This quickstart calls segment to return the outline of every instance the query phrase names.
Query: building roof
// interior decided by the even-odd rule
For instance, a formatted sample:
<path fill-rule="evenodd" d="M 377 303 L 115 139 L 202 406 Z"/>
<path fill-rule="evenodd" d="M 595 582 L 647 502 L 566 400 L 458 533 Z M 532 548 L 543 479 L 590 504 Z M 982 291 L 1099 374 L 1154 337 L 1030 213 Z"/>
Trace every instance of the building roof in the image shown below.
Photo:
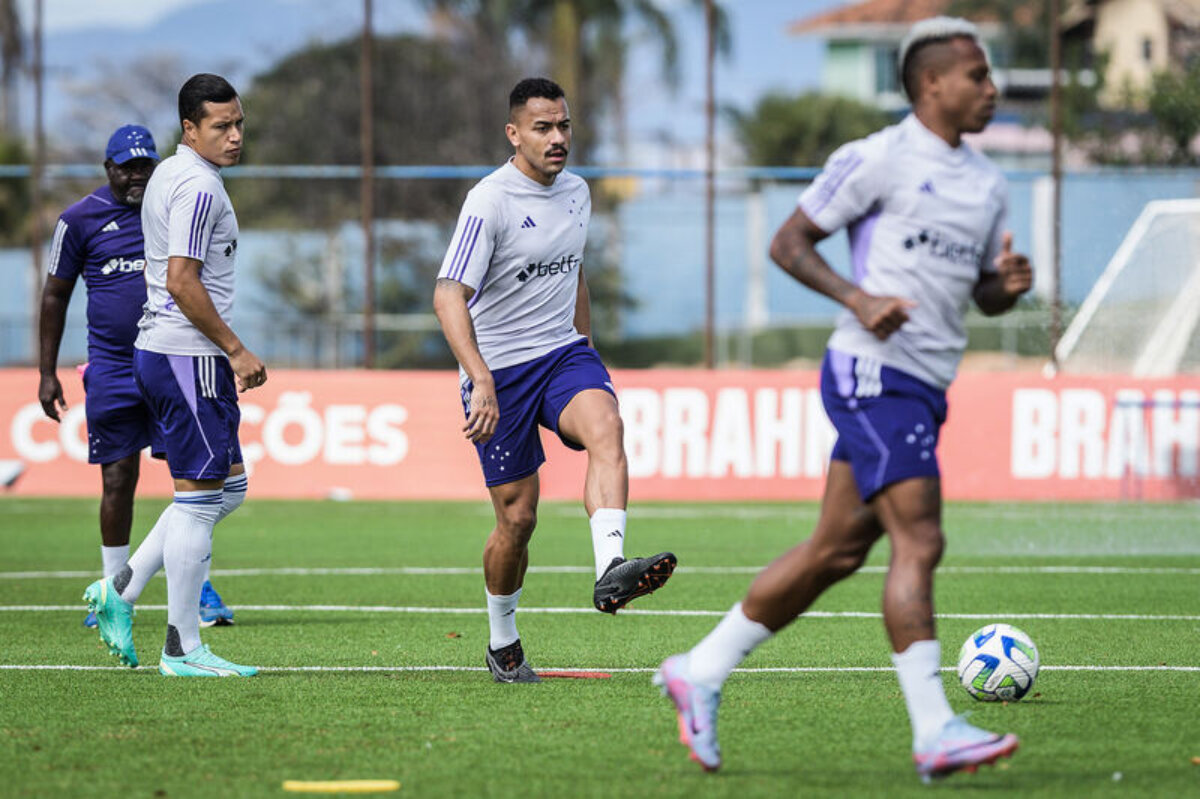
<path fill-rule="evenodd" d="M 864 0 L 860 2 L 840 6 L 831 10 L 795 21 L 788 26 L 788 32 L 794 35 L 803 35 L 820 32 L 849 34 L 882 29 L 905 30 L 917 21 L 945 14 L 953 0 Z M 995 15 L 979 14 L 970 16 L 971 20 L 985 26 L 996 23 Z M 1029 7 L 1021 7 L 1016 13 L 1033 13 Z"/>

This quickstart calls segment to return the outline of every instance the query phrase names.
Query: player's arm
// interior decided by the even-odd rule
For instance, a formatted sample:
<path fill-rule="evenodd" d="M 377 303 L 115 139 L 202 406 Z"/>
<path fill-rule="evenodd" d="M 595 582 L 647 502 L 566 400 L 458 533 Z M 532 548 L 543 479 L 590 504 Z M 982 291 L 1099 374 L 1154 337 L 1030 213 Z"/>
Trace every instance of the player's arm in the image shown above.
<path fill-rule="evenodd" d="M 267 379 L 266 367 L 258 357 L 245 347 L 235 333 L 221 318 L 201 280 L 200 272 L 203 265 L 201 261 L 183 256 L 169 256 L 168 261 L 166 287 L 179 309 L 189 321 L 227 355 L 238 382 L 240 392 L 262 385 Z"/>
<path fill-rule="evenodd" d="M 588 345 L 592 346 L 590 307 L 590 297 L 582 266 L 580 267 L 574 318 L 574 326 L 577 331 L 587 337 Z"/>
<path fill-rule="evenodd" d="M 481 354 L 467 303 L 476 291 L 463 283 L 447 278 L 438 278 L 435 287 L 433 307 L 448 345 L 472 383 L 472 389 L 468 416 L 462 429 L 467 439 L 477 443 L 486 442 L 494 433 L 499 420 L 499 409 L 494 379 Z"/>
<path fill-rule="evenodd" d="M 973 290 L 973 296 L 977 305 L 985 315 L 997 315 L 1005 312 L 1013 307 L 1021 295 L 1030 290 L 1033 284 L 1033 271 L 1028 259 L 1025 255 L 1012 252 L 1012 232 L 1005 232 L 1000 252 L 993 261 L 996 271 L 983 273 Z"/>
<path fill-rule="evenodd" d="M 867 330 L 881 340 L 885 340 L 909 319 L 907 310 L 916 306 L 912 301 L 896 297 L 881 297 L 868 294 L 833 270 L 816 249 L 816 244 L 830 235 L 812 221 L 799 206 L 775 235 L 770 246 L 770 256 L 784 271 L 809 288 L 830 298 L 852 311 Z"/>
<path fill-rule="evenodd" d="M 48 274 L 42 291 L 39 321 L 39 368 L 40 374 L 38 399 L 46 416 L 60 422 L 60 410 L 66 410 L 67 406 L 61 384 L 56 374 L 58 355 L 65 326 L 66 315 L 75 282 Z"/>

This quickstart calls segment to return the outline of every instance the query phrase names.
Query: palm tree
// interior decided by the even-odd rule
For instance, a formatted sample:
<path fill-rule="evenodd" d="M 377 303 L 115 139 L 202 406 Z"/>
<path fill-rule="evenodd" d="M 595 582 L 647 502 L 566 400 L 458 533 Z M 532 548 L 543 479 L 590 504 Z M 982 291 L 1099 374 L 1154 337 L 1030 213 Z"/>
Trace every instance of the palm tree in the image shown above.
<path fill-rule="evenodd" d="M 484 35 L 480 38 L 510 46 L 513 34 L 521 37 L 530 49 L 543 57 L 549 74 L 563 87 L 578 118 L 594 125 L 608 112 L 616 123 L 618 142 L 624 138 L 624 105 L 622 93 L 627 55 L 632 44 L 627 19 L 636 19 L 642 30 L 648 30 L 661 49 L 663 74 L 671 87 L 679 85 L 678 40 L 671 18 L 652 0 L 425 0 L 436 18 L 469 22 Z M 725 54 L 731 49 L 727 15 L 717 5 L 718 49 Z M 585 124 L 576 129 L 575 150 L 586 158 L 596 139 Z M 703 8 L 704 0 L 691 0 L 692 5 Z"/>

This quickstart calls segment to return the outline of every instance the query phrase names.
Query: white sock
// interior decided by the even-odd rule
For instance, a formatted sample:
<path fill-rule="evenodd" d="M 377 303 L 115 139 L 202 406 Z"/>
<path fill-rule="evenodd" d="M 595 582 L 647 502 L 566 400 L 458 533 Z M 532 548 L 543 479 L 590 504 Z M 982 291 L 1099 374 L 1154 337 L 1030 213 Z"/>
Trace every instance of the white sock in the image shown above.
<path fill-rule="evenodd" d="M 163 547 L 166 529 L 175 506 L 173 504 L 166 507 L 148 534 L 128 560 L 128 566 L 131 571 L 127 585 L 118 591 L 121 597 L 131 603 L 136 602 L 148 582 L 163 567 Z"/>
<path fill-rule="evenodd" d="M 128 560 L 130 547 L 127 543 L 126 545 L 116 546 L 111 547 L 102 545 L 101 549 L 103 572 L 103 577 L 112 577 L 120 571 Z"/>
<path fill-rule="evenodd" d="M 487 592 L 487 603 L 490 633 L 489 645 L 492 650 L 496 651 L 518 640 L 519 636 L 515 622 L 515 615 L 522 589 L 518 588 L 512 595 L 493 595 Z"/>
<path fill-rule="evenodd" d="M 623 558 L 623 548 L 627 514 L 625 510 L 610 508 L 598 508 L 589 519 L 592 536 L 595 563 L 596 579 L 599 580 L 614 558 Z"/>
<path fill-rule="evenodd" d="M 694 681 L 715 689 L 721 686 L 733 670 L 758 646 L 774 635 L 767 627 L 746 617 L 739 602 L 733 606 L 729 612 L 715 628 L 688 653 L 688 677 Z"/>
<path fill-rule="evenodd" d="M 222 498 L 222 491 L 176 491 L 174 510 L 167 526 L 163 550 L 163 560 L 166 573 L 168 598 L 168 630 L 166 654 L 176 656 L 188 653 L 200 645 L 198 608 L 200 595 L 211 553 L 212 532 L 220 513 Z"/>
<path fill-rule="evenodd" d="M 939 731 L 954 715 L 946 698 L 940 671 L 940 643 L 936 640 L 923 640 L 912 643 L 903 653 L 893 653 L 892 657 L 907 706 L 912 727 L 914 748 L 922 744 Z"/>
<path fill-rule="evenodd" d="M 248 480 L 245 473 L 228 477 L 223 485 L 221 509 L 218 522 L 224 519 L 241 506 L 245 499 L 248 487 Z"/>
<path fill-rule="evenodd" d="M 249 481 L 244 473 L 227 478 L 223 486 L 220 512 L 217 519 L 218 523 L 226 518 L 242 505 L 246 496 Z M 211 558 L 205 563 L 204 583 L 210 580 Z"/>

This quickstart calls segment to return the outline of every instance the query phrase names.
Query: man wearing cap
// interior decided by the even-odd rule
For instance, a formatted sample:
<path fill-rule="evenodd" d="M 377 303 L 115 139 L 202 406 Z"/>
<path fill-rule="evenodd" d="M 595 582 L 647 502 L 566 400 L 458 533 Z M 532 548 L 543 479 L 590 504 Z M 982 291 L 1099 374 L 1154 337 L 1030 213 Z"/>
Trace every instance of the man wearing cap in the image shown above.
<path fill-rule="evenodd" d="M 145 262 L 140 210 L 145 188 L 159 159 L 151 132 L 139 125 L 124 125 L 110 136 L 104 165 L 109 182 L 72 205 L 59 217 L 52 240 L 48 274 L 43 290 L 40 320 L 40 379 L 38 397 L 46 416 L 59 422 L 68 405 L 56 369 L 67 309 L 77 278 L 82 277 L 87 289 L 88 362 L 83 369 L 89 462 L 100 464 L 102 480 L 100 515 L 103 575 L 115 575 L 128 559 L 134 496 L 139 476 L 139 454 L 148 444 L 156 454 L 162 451 L 159 433 L 133 379 L 134 342 L 147 293 L 143 274 Z M 231 623 L 233 614 L 208 583 L 200 607 L 201 624 Z M 89 613 L 84 626 L 95 627 L 95 615 Z"/>

